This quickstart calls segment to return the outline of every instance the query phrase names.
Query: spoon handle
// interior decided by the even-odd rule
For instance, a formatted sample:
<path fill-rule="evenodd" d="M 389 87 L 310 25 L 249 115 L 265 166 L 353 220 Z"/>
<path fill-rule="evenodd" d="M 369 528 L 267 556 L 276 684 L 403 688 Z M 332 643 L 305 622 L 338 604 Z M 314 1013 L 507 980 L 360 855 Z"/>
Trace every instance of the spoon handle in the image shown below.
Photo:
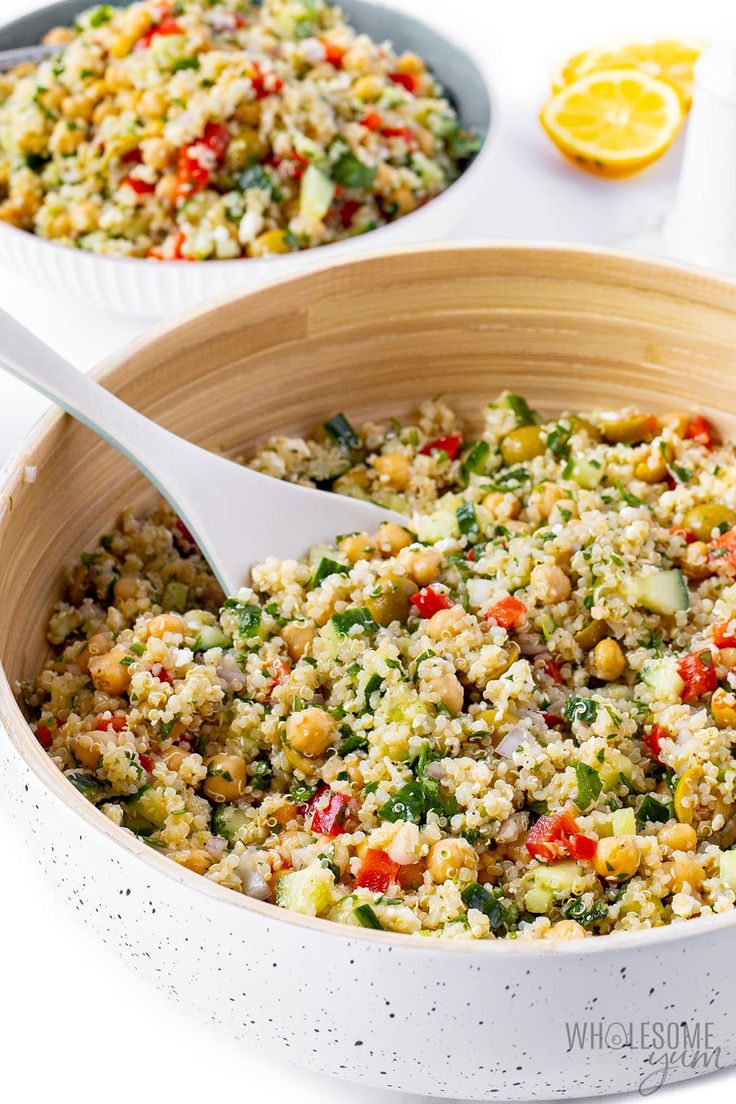
<path fill-rule="evenodd" d="M 14 375 L 48 397 L 120 451 L 152 481 L 160 491 L 170 497 L 172 490 L 167 477 L 165 486 L 161 478 L 162 470 L 161 457 L 172 456 L 172 450 L 190 449 L 199 453 L 198 447 L 177 437 L 135 410 L 86 375 L 77 370 L 56 352 L 4 311 L 0 310 L 0 363 Z M 143 463 L 143 455 L 154 464 Z"/>

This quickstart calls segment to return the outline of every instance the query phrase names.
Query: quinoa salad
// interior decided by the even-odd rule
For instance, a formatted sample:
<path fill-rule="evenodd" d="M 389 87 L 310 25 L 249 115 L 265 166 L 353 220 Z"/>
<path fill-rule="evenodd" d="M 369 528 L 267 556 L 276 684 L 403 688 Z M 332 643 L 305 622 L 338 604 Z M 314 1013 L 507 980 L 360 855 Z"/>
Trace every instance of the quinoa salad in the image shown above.
<path fill-rule="evenodd" d="M 414 52 L 395 53 L 390 43 L 377 43 L 349 27 L 339 9 L 322 0 L 146 0 L 123 7 L 102 4 L 83 13 L 72 28 L 56 28 L 45 40 L 61 50 L 38 65 L 27 64 L 0 76 L 0 220 L 49 240 L 99 254 L 167 260 L 233 259 L 281 254 L 333 242 L 370 231 L 410 213 L 448 188 L 480 145 L 477 137 L 464 131 L 446 92 Z"/>
<path fill-rule="evenodd" d="M 339 535 L 301 561 L 270 559 L 252 569 L 250 585 L 225 600 L 182 521 L 165 506 L 143 520 L 129 513 L 71 568 L 66 593 L 49 622 L 50 657 L 36 677 L 18 687 L 37 739 L 67 779 L 107 817 L 183 867 L 226 888 L 295 912 L 347 924 L 435 938 L 575 939 L 655 927 L 734 908 L 736 881 L 736 456 L 701 415 L 628 409 L 542 419 L 519 395 L 505 393 L 482 412 L 481 434 L 471 434 L 443 400 L 425 401 L 412 420 L 354 427 L 344 413 L 333 416 L 308 439 L 273 438 L 249 462 L 274 476 L 364 497 L 406 513 L 406 527 L 386 522 L 376 532 Z"/>

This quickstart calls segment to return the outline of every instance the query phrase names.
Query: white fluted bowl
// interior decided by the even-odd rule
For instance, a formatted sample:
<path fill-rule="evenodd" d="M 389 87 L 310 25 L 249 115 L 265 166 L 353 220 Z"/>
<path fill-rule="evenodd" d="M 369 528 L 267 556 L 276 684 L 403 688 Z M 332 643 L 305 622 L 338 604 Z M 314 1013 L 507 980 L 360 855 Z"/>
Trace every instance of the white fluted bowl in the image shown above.
<path fill-rule="evenodd" d="M 188 311 L 207 300 L 241 291 L 254 290 L 271 281 L 303 273 L 330 262 L 346 260 L 365 251 L 438 240 L 450 235 L 464 213 L 480 198 L 492 149 L 489 133 L 491 118 L 491 91 L 483 69 L 468 53 L 420 21 L 366 0 L 343 0 L 340 4 L 351 24 L 377 41 L 391 40 L 398 49 L 410 49 L 422 55 L 448 91 L 464 125 L 475 130 L 484 139 L 481 149 L 459 178 L 446 191 L 422 207 L 392 223 L 357 237 L 291 254 L 257 259 L 211 260 L 182 263 L 103 256 L 63 246 L 0 222 L 0 264 L 40 285 L 76 297 L 94 307 L 136 317 L 156 319 L 173 317 Z M 60 0 L 0 28 L 0 50 L 37 43 L 51 27 L 71 22 L 79 12 L 89 7 L 91 0 Z M 112 0 L 119 4 L 130 0 Z"/>

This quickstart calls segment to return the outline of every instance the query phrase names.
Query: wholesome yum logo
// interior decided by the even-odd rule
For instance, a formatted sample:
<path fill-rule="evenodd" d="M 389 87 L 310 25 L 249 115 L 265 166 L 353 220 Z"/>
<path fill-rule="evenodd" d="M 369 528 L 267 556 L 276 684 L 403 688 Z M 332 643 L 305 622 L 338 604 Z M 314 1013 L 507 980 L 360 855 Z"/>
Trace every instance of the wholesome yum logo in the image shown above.
<path fill-rule="evenodd" d="M 690 1070 L 694 1073 L 712 1072 L 721 1069 L 721 1048 L 716 1044 L 712 1022 L 664 1021 L 644 1021 L 626 1024 L 618 1022 L 606 1023 L 599 1021 L 578 1021 L 566 1024 L 567 1051 L 604 1050 L 642 1052 L 644 1069 L 639 1088 L 641 1096 L 651 1095 L 667 1083 L 669 1076 L 676 1071 Z"/>

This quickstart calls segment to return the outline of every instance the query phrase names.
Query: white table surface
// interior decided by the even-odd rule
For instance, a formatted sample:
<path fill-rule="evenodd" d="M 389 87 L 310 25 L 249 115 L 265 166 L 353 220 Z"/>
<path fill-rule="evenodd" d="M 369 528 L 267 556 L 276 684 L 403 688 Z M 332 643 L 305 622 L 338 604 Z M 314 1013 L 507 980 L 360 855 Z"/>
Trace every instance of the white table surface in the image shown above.
<path fill-rule="evenodd" d="M 19 1104 L 43 1099 L 114 1104 L 161 1099 L 187 1104 L 201 1096 L 280 1102 L 296 1097 L 303 1104 L 350 1101 L 365 1104 L 417 1099 L 342 1084 L 301 1071 L 235 1043 L 153 990 L 89 935 L 78 918 L 56 897 L 5 822 L 0 799 L 4 878 L 0 919 L 0 1098 Z M 625 247 L 635 242 L 657 252 L 656 229 L 672 198 L 679 158 L 677 147 L 639 178 L 609 182 L 580 173 L 561 159 L 541 131 L 536 118 L 554 63 L 578 49 L 618 37 L 681 35 L 713 41 L 735 31 L 732 0 L 620 0 L 606 5 L 584 0 L 392 0 L 393 5 L 423 16 L 481 54 L 492 75 L 496 93 L 495 161 L 483 206 L 468 215 L 457 236 L 578 242 Z M 0 269 L 0 304 L 84 370 L 146 331 L 151 324 L 88 310 L 74 301 L 56 297 Z M 45 401 L 0 372 L 0 463 L 47 405 Z M 696 1104 L 734 1094 L 736 1074 L 725 1073 L 683 1086 L 661 1089 L 657 1099 L 665 1104 L 676 1099 Z M 34 0 L 0 0 L 0 17 L 4 19 L 41 6 Z M 121 1052 L 131 1072 L 121 1077 L 115 1068 Z"/>

